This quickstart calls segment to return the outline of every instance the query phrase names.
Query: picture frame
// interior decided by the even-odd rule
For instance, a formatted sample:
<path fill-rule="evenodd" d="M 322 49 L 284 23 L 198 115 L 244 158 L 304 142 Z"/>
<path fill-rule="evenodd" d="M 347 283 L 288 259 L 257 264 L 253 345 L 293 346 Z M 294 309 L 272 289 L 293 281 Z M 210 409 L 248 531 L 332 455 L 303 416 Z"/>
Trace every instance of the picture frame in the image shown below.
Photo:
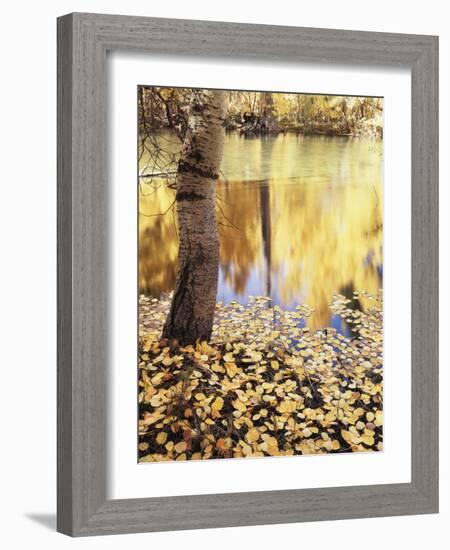
<path fill-rule="evenodd" d="M 438 37 L 429 36 L 123 16 L 75 13 L 58 18 L 58 478 L 57 531 L 74 536 L 239 526 L 430 513 L 438 512 Z M 106 436 L 108 424 L 105 393 L 108 369 L 108 221 L 109 217 L 106 140 L 107 106 L 106 52 L 113 50 L 129 50 L 154 54 L 228 57 L 260 60 L 401 67 L 411 69 L 411 189 L 412 193 L 411 396 L 411 482 L 390 484 L 131 499 L 107 500 Z"/>

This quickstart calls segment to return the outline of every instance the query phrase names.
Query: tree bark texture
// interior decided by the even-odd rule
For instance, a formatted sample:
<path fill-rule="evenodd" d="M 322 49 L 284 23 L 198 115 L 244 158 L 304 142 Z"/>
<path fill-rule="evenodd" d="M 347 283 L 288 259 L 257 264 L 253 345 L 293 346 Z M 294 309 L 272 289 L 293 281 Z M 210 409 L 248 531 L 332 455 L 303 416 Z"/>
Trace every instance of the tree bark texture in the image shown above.
<path fill-rule="evenodd" d="M 163 338 L 176 339 L 183 345 L 210 339 L 212 329 L 217 296 L 219 261 L 219 241 L 215 210 L 216 188 L 224 146 L 225 98 L 224 92 L 208 90 L 193 90 L 188 126 L 178 167 L 177 182 L 176 207 L 179 231 L 178 275 L 170 309 L 162 334 Z"/>

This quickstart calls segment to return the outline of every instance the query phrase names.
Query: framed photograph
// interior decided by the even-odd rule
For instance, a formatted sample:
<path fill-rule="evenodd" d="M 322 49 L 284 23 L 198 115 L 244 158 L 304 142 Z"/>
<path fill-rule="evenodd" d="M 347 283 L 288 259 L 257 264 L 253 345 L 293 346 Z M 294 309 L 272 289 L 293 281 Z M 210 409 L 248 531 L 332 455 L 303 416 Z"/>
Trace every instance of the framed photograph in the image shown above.
<path fill-rule="evenodd" d="M 139 462 L 383 451 L 383 219 L 382 166 L 383 98 L 140 86 L 138 90 L 139 140 Z"/>
<path fill-rule="evenodd" d="M 58 531 L 75 536 L 432 513 L 438 512 L 438 37 L 72 13 L 58 19 Z"/>

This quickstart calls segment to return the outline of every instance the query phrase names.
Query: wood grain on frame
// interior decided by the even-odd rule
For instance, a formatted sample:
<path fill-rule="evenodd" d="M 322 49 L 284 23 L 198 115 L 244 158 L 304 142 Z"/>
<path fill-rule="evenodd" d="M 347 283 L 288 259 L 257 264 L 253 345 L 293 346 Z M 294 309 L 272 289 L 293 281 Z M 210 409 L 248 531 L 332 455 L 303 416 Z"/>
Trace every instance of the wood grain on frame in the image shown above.
<path fill-rule="evenodd" d="M 58 18 L 58 531 L 74 536 L 281 523 L 396 515 L 434 513 L 438 508 L 438 37 L 365 32 L 74 13 Z M 155 54 L 226 57 L 237 62 L 241 59 L 389 66 L 410 68 L 412 77 L 412 443 L 412 483 L 399 484 L 118 500 L 107 500 L 106 413 L 105 391 L 108 368 L 108 282 L 109 212 L 106 147 L 106 51 L 127 49 Z"/>

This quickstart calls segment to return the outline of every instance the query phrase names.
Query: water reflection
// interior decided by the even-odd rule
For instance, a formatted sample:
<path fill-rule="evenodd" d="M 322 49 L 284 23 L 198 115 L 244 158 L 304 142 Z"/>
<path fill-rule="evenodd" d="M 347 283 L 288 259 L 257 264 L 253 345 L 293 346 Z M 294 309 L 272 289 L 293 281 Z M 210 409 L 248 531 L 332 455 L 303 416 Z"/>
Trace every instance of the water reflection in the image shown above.
<path fill-rule="evenodd" d="M 382 284 L 382 143 L 366 139 L 355 139 L 295 136 L 291 134 L 249 140 L 233 134 L 227 136 L 222 171 L 227 180 L 219 181 L 217 191 L 219 204 L 218 213 L 221 246 L 218 300 L 246 302 L 248 295 L 269 295 L 275 304 L 291 309 L 301 302 L 316 308 L 310 324 L 314 328 L 335 324 L 328 307 L 333 294 L 338 292 L 351 296 L 354 289 L 363 289 L 375 294 Z M 175 192 L 156 180 L 141 186 L 139 228 L 139 277 L 140 291 L 157 297 L 174 288 L 176 273 L 178 245 L 175 217 L 173 209 L 163 216 L 151 216 L 170 208 Z M 170 145 L 175 149 L 180 146 L 174 140 Z M 356 307 L 366 308 L 363 302 Z"/>

